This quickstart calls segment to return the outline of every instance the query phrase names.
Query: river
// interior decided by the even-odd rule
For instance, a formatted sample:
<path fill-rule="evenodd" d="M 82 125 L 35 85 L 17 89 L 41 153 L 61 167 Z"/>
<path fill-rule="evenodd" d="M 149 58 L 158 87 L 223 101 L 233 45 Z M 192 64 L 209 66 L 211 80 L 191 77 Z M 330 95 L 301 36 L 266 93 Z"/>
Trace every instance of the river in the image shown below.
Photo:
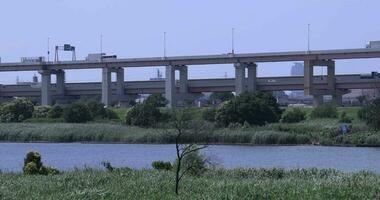
<path fill-rule="evenodd" d="M 332 168 L 348 172 L 363 170 L 367 170 L 380 173 L 380 148 L 331 147 L 309 146 L 243 146 L 221 145 L 212 145 L 202 152 L 211 158 L 213 162 L 227 168 L 246 167 L 258 167 L 269 168 L 276 167 L 288 169 L 297 168 L 309 168 L 313 167 L 322 168 Z M 41 143 L 0 143 L 0 170 L 4 172 L 18 172 L 22 170 L 23 160 L 26 154 L 30 149 L 41 153 L 44 164 L 66 171 L 86 167 L 101 168 L 101 161 L 106 160 L 116 167 L 129 167 L 138 169 L 145 168 L 150 168 L 151 162 L 156 160 L 171 161 L 175 160 L 175 145 L 169 145 L 122 144 L 83 144 L 75 143 L 59 144 L 55 143 L 51 144 Z"/>

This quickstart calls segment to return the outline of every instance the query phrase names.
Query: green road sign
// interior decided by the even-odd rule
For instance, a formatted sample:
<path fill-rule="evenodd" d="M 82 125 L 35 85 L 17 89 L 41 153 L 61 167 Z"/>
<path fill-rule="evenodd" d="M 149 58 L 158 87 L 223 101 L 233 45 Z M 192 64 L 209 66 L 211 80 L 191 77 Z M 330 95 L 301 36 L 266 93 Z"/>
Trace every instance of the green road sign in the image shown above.
<path fill-rule="evenodd" d="M 64 51 L 71 51 L 72 49 L 70 44 L 64 44 Z"/>

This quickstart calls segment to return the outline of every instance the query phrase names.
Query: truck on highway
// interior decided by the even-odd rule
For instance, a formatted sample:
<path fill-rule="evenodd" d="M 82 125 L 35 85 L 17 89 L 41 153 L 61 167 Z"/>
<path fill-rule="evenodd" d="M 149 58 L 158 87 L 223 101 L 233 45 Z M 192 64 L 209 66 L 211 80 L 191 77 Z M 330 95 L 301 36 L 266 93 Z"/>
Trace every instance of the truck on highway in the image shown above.
<path fill-rule="evenodd" d="M 91 54 L 88 54 L 87 58 L 86 56 L 86 61 L 101 61 L 110 60 L 117 59 L 117 56 L 115 55 L 107 55 L 104 53 L 95 53 Z"/>
<path fill-rule="evenodd" d="M 380 48 L 380 41 L 371 41 L 367 43 L 366 48 Z"/>

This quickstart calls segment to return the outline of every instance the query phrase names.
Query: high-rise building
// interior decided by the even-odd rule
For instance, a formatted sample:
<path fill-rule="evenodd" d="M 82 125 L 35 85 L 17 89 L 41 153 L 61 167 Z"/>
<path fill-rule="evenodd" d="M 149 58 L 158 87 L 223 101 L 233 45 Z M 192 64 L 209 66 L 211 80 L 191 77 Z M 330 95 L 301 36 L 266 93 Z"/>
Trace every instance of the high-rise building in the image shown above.
<path fill-rule="evenodd" d="M 291 76 L 303 76 L 304 74 L 304 64 L 302 63 L 296 63 L 298 62 L 294 63 L 291 69 Z"/>

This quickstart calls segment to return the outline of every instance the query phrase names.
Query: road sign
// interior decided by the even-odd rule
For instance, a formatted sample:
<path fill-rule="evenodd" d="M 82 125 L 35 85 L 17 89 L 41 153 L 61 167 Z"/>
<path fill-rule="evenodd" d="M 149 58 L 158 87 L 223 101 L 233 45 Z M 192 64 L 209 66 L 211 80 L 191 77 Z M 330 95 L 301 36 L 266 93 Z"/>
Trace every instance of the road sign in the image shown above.
<path fill-rule="evenodd" d="M 72 48 L 70 44 L 64 44 L 64 51 L 72 51 Z"/>

